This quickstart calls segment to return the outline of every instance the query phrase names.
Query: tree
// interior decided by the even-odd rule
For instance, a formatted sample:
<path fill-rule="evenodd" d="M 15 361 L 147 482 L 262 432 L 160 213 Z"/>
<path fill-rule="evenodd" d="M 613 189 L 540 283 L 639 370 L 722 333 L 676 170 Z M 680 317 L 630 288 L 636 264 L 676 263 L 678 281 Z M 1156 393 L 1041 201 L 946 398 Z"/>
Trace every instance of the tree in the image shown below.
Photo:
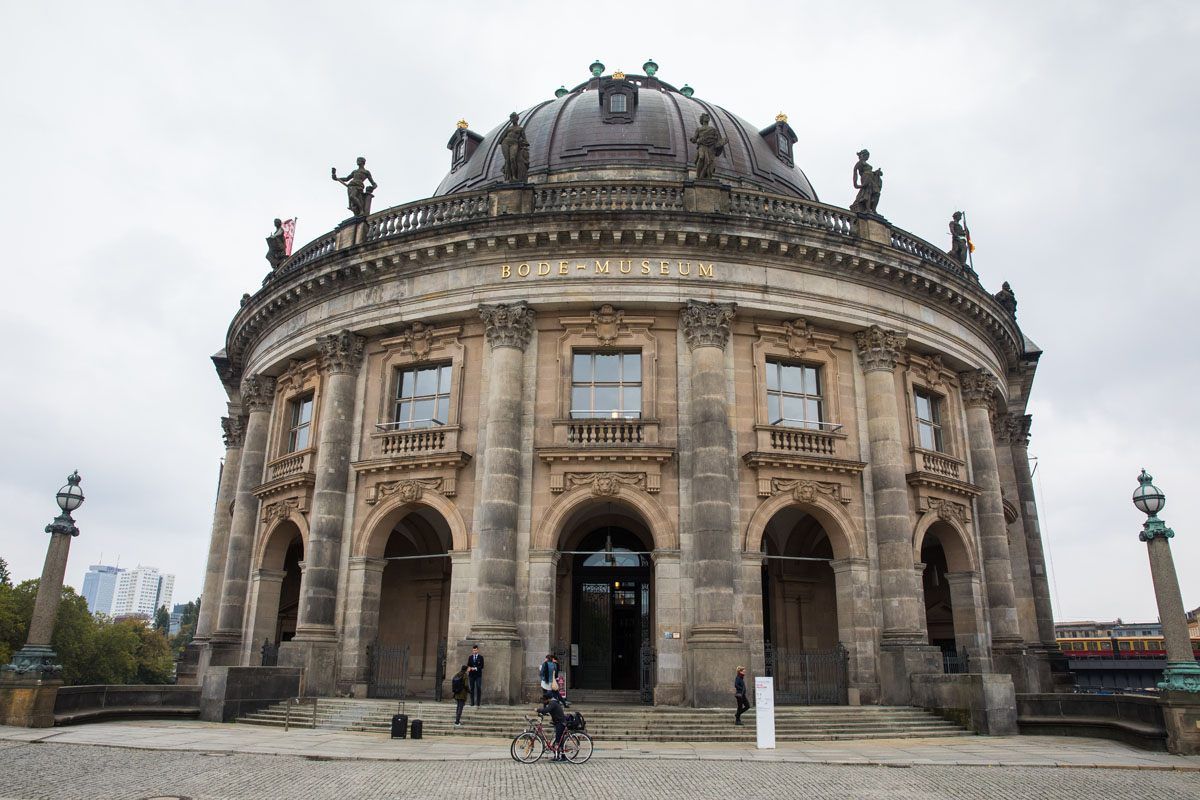
<path fill-rule="evenodd" d="M 179 630 L 170 641 L 172 651 L 178 658 L 194 637 L 198 617 L 201 598 L 198 598 L 194 601 L 190 601 L 185 605 L 181 615 Z"/>
<path fill-rule="evenodd" d="M 154 621 L 154 629 L 161 632 L 165 635 L 169 632 L 170 626 L 170 614 L 165 606 L 161 606 L 155 610 Z"/>
<path fill-rule="evenodd" d="M 11 586 L 11 575 L 6 560 L 2 557 L 0 557 L 0 586 Z"/>

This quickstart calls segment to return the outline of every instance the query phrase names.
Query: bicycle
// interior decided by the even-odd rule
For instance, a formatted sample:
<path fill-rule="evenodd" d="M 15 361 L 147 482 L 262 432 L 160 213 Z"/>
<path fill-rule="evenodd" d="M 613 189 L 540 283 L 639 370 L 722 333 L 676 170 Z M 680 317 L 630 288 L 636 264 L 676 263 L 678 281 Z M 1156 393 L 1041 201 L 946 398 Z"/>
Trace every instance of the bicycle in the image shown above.
<path fill-rule="evenodd" d="M 541 720 L 535 720 L 525 716 L 526 728 L 514 738 L 510 748 L 510 754 L 513 759 L 522 763 L 535 763 L 544 755 L 547 749 L 554 752 L 554 746 L 546 737 L 545 730 Z M 564 737 L 562 745 L 562 753 L 569 762 L 576 764 L 586 763 L 592 757 L 594 746 L 591 737 L 584 731 L 569 731 Z"/>

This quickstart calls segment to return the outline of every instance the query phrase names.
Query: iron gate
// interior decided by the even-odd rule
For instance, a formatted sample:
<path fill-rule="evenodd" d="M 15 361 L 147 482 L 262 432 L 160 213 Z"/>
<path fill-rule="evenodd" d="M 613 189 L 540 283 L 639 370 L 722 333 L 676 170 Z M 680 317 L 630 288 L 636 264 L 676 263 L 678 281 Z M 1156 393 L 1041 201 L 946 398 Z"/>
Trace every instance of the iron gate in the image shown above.
<path fill-rule="evenodd" d="M 640 651 L 639 689 L 641 702 L 652 705 L 654 701 L 654 692 L 656 653 L 654 648 L 647 644 L 642 644 Z"/>
<path fill-rule="evenodd" d="M 272 667 L 278 665 L 279 644 L 273 644 L 269 639 L 265 638 L 261 650 L 261 665 L 265 667 Z"/>
<path fill-rule="evenodd" d="M 409 672 L 410 645 L 406 644 L 400 645 L 381 645 L 377 642 L 368 648 L 368 660 L 370 671 L 368 682 L 368 697 L 377 698 L 405 698 Z"/>
<path fill-rule="evenodd" d="M 445 680 L 446 674 L 447 644 L 444 640 L 439 640 L 437 648 L 437 661 L 435 667 L 435 673 L 434 696 L 435 701 L 441 701 L 443 698 L 443 684 Z"/>
<path fill-rule="evenodd" d="M 840 643 L 832 650 L 795 650 L 787 648 L 776 648 L 768 641 L 765 645 L 766 673 L 774 679 L 776 703 L 782 705 L 846 705 L 848 701 L 848 652 Z"/>

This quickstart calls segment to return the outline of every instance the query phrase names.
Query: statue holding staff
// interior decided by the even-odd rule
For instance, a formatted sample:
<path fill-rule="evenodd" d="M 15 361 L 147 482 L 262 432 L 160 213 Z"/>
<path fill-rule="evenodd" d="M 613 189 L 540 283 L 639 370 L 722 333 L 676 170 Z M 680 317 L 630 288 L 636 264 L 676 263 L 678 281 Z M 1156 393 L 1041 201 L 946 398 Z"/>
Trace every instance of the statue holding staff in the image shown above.
<path fill-rule="evenodd" d="M 357 160 L 357 168 L 343 178 L 339 178 L 336 173 L 336 168 L 331 168 L 331 177 L 336 181 L 347 187 L 349 208 L 355 217 L 366 216 L 370 211 L 370 197 L 377 185 L 370 172 L 365 166 L 367 160 L 360 156 Z M 369 181 L 370 187 L 366 187 Z"/>

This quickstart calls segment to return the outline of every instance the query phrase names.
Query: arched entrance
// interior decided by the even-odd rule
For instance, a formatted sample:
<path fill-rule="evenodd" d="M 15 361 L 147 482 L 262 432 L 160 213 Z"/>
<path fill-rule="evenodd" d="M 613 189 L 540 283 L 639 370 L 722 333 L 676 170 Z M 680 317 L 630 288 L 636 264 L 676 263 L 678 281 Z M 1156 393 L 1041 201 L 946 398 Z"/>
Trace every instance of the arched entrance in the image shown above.
<path fill-rule="evenodd" d="M 382 548 L 383 569 L 380 575 L 378 619 L 372 651 L 371 695 L 380 697 L 401 696 L 434 697 L 444 674 L 449 616 L 451 564 L 448 554 L 451 542 L 450 529 L 444 518 L 429 506 L 414 506 L 395 523 Z"/>
<path fill-rule="evenodd" d="M 252 577 L 253 627 L 250 639 L 245 645 L 248 649 L 248 664 L 274 665 L 279 645 L 294 638 L 296 630 L 304 554 L 303 534 L 295 521 L 285 518 L 276 524 L 265 535 L 258 560 L 259 568 Z"/>
<path fill-rule="evenodd" d="M 924 565 L 922 581 L 924 594 L 926 622 L 930 644 L 937 646 L 946 654 L 954 654 L 957 649 L 955 638 L 953 615 L 953 603 L 947 578 L 948 569 L 944 549 L 935 535 L 926 535 L 919 558 Z"/>
<path fill-rule="evenodd" d="M 653 538 L 641 520 L 608 503 L 606 508 L 575 524 L 563 537 L 558 568 L 556 618 L 562 621 L 557 632 L 561 663 L 565 659 L 568 687 L 593 692 L 637 692 L 646 700 L 653 684 L 653 663 L 649 656 L 653 642 L 654 596 Z"/>
<path fill-rule="evenodd" d="M 828 535 L 820 521 L 797 505 L 790 505 L 778 511 L 765 526 L 761 547 L 764 555 L 762 574 L 763 628 L 767 673 L 774 677 L 777 702 L 793 704 L 844 704 L 847 696 L 847 654 L 840 642 L 836 575 L 833 568 L 834 551 Z"/>
<path fill-rule="evenodd" d="M 929 643 L 938 646 L 943 652 L 943 667 L 946 672 L 977 672 L 988 669 L 989 658 L 984 641 L 985 626 L 980 616 L 982 604 L 978 574 L 966 534 L 949 521 L 935 517 L 931 514 L 918 525 L 915 546 L 919 548 L 925 609 Z"/>

